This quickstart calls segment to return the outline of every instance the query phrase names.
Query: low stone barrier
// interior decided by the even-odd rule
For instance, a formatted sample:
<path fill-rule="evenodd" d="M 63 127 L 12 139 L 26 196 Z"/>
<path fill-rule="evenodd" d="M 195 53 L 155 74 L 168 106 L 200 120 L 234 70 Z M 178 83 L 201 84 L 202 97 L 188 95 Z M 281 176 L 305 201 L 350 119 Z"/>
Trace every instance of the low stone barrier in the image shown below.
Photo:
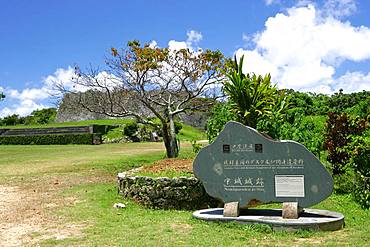
<path fill-rule="evenodd" d="M 106 133 L 111 129 L 117 126 L 105 125 L 90 125 L 88 126 L 74 126 L 34 128 L 0 128 L 0 145 L 29 145 L 36 144 L 34 145 L 71 144 L 102 144 L 102 135 Z"/>
<path fill-rule="evenodd" d="M 186 209 L 191 210 L 204 208 L 215 207 L 220 204 L 217 200 L 211 197 L 206 193 L 204 188 L 200 181 L 194 177 L 183 177 L 173 178 L 161 177 L 155 178 L 144 176 L 135 176 L 124 173 L 118 173 L 118 191 L 124 198 L 130 198 L 139 203 L 150 208 L 171 209 Z"/>

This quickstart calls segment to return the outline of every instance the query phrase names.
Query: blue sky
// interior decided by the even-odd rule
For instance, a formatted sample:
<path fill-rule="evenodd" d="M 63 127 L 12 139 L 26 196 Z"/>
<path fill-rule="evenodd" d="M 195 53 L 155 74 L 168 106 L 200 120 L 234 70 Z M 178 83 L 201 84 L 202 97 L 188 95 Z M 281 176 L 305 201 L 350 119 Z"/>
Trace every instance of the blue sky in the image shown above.
<path fill-rule="evenodd" d="M 25 116 L 35 109 L 52 106 L 53 100 L 47 92 L 52 80 L 68 81 L 72 73 L 72 67 L 77 64 L 82 68 L 91 64 L 98 66 L 103 64 L 105 56 L 111 47 L 124 47 L 128 40 L 137 39 L 143 42 L 156 42 L 159 47 L 174 46 L 186 46 L 192 48 L 219 49 L 227 56 L 246 56 L 245 71 L 261 74 L 270 72 L 274 81 L 281 88 L 293 88 L 297 90 L 328 93 L 332 93 L 342 88 L 347 92 L 370 90 L 370 1 L 364 0 L 293 1 L 281 0 L 180 1 L 171 0 L 153 1 L 95 1 L 70 0 L 56 1 L 38 0 L 32 1 L 24 0 L 2 1 L 0 3 L 0 87 L 7 97 L 0 105 L 0 117 L 15 113 Z"/>

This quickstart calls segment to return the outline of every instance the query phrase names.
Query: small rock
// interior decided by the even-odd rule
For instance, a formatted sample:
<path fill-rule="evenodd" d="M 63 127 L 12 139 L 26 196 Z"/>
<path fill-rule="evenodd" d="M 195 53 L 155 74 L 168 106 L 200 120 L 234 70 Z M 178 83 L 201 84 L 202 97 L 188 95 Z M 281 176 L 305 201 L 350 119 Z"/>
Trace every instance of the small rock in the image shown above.
<path fill-rule="evenodd" d="M 116 208 L 124 208 L 127 206 L 125 204 L 121 203 L 115 203 L 113 207 Z"/>

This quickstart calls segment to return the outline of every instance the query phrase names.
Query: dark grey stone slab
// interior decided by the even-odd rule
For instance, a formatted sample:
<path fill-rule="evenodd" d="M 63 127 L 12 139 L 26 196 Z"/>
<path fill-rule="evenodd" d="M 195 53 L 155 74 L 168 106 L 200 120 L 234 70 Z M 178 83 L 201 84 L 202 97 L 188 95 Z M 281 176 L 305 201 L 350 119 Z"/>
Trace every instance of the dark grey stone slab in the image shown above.
<path fill-rule="evenodd" d="M 223 208 L 213 208 L 211 209 L 207 209 L 199 210 L 193 213 L 193 217 L 203 220 L 210 221 L 219 221 L 224 222 L 233 221 L 244 224 L 266 224 L 272 226 L 273 229 L 277 231 L 296 231 L 300 229 L 322 231 L 333 231 L 342 229 L 344 226 L 344 216 L 339 213 L 331 211 L 314 209 L 305 209 L 298 219 L 282 219 L 282 209 L 249 209 L 241 212 L 240 216 L 236 217 L 223 217 Z"/>
<path fill-rule="evenodd" d="M 276 141 L 268 139 L 253 129 L 236 122 L 228 122 L 223 130 L 214 142 L 200 151 L 193 163 L 193 171 L 195 176 L 201 180 L 208 194 L 225 202 L 239 202 L 240 207 L 250 207 L 257 204 L 275 202 L 298 202 L 300 207 L 308 207 L 316 204 L 330 196 L 333 189 L 333 179 L 326 169 L 317 158 L 302 145 L 293 141 Z"/>

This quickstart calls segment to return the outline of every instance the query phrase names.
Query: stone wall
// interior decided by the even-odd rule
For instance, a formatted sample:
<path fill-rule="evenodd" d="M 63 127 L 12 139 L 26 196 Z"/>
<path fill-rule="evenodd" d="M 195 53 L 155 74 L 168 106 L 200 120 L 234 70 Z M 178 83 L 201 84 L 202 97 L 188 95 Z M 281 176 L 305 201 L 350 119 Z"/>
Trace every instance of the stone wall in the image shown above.
<path fill-rule="evenodd" d="M 115 119 L 112 117 L 108 117 L 107 115 L 96 113 L 89 111 L 81 106 L 78 102 L 78 95 L 70 94 L 66 94 L 62 100 L 60 105 L 58 109 L 55 121 L 58 122 L 85 121 L 84 120 L 110 119 Z M 210 116 L 210 111 L 211 107 L 208 109 L 201 111 L 185 113 L 182 113 L 178 115 L 180 121 L 188 125 L 204 130 L 208 119 Z M 144 107 L 132 109 L 134 107 L 129 107 L 131 110 L 135 110 L 140 115 L 148 117 L 155 117 L 155 115 L 148 109 Z M 138 99 L 132 98 L 127 99 L 127 105 L 140 105 L 140 103 L 131 103 Z"/>
<path fill-rule="evenodd" d="M 193 177 L 186 177 L 172 178 L 162 177 L 154 178 L 143 176 L 134 176 L 123 173 L 118 173 L 118 191 L 124 198 L 130 198 L 143 205 L 151 208 L 170 209 L 185 209 L 192 210 L 212 207 L 216 207 L 219 203 L 218 201 L 207 194 L 203 186 L 199 180 Z"/>

